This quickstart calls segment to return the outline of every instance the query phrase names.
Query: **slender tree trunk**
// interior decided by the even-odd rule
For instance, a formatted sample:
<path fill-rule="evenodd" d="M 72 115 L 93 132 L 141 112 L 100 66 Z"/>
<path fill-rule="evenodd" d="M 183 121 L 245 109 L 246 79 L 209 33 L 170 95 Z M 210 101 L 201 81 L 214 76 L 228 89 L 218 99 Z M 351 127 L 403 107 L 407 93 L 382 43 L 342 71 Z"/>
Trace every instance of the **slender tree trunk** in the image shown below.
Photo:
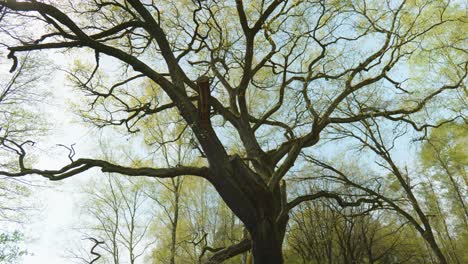
<path fill-rule="evenodd" d="M 388 161 L 392 168 L 394 173 L 401 185 L 404 189 L 409 200 L 414 210 L 418 216 L 421 222 L 425 229 L 419 228 L 418 230 L 429 245 L 433 251 L 437 258 L 440 264 L 446 264 L 448 263 L 446 258 L 435 239 L 433 231 L 429 219 L 422 209 L 412 190 L 411 186 L 408 180 L 405 180 L 405 177 L 401 173 L 397 166 L 393 162 L 390 158 L 387 157 L 387 161 Z"/>
<path fill-rule="evenodd" d="M 424 232 L 422 235 L 424 239 L 428 242 L 431 248 L 437 257 L 440 264 L 446 264 L 448 263 L 445 256 L 439 246 L 435 239 L 431 224 L 430 224 L 429 220 L 425 214 L 424 214 L 418 204 L 417 203 L 414 207 L 424 227 Z M 411 193 L 410 200 L 411 198 L 415 202 L 415 199 L 413 195 L 411 191 L 410 195 Z"/>
<path fill-rule="evenodd" d="M 252 259 L 251 252 L 249 251 L 247 251 L 243 253 L 242 258 L 242 264 L 252 264 Z M 250 239 L 250 236 L 248 231 L 245 227 L 243 230 L 243 239 Z"/>
<path fill-rule="evenodd" d="M 463 215 L 462 220 L 464 221 L 465 225 L 468 225 L 468 210 L 465 204 L 465 202 L 461 191 L 459 185 L 456 181 L 447 164 L 441 160 L 439 161 L 446 172 L 446 173 L 449 179 L 456 194 L 458 202 L 459 202 L 463 210 Z"/>
<path fill-rule="evenodd" d="M 435 239 L 431 224 L 430 224 L 429 220 L 425 214 L 424 215 L 418 203 L 414 207 L 424 227 L 424 233 L 422 233 L 423 238 L 426 240 L 435 254 L 439 262 L 439 264 L 446 264 L 448 263 L 446 258 Z M 411 198 L 414 202 L 416 200 L 415 199 L 411 192 L 410 200 Z"/>
<path fill-rule="evenodd" d="M 174 200 L 174 206 L 173 215 L 171 221 L 172 228 L 171 229 L 171 233 L 170 264 L 175 264 L 176 253 L 177 237 L 177 232 L 179 215 L 180 205 L 180 198 L 182 181 L 180 177 L 179 176 L 176 180 L 172 179 L 172 192 Z M 178 160 L 181 160 L 180 156 L 179 156 Z M 180 150 L 178 153 L 180 154 Z"/>
<path fill-rule="evenodd" d="M 446 264 L 448 263 L 444 254 L 443 254 L 434 237 L 432 231 L 426 231 L 426 232 L 424 235 L 426 240 L 431 248 L 435 254 L 439 262 L 439 264 Z"/>
<path fill-rule="evenodd" d="M 438 218 L 440 218 L 440 221 L 444 228 L 446 238 L 447 237 L 449 245 L 450 245 L 451 253 L 450 255 L 452 255 L 457 264 L 460 264 L 460 262 L 457 255 L 457 251 L 452 237 L 449 231 L 448 226 L 446 220 L 443 216 L 443 212 L 440 204 L 439 197 L 436 196 L 435 190 L 432 183 L 428 177 L 428 185 L 430 189 L 431 193 L 434 197 L 433 199 L 434 199 L 437 211 Z"/>
<path fill-rule="evenodd" d="M 174 212 L 172 224 L 171 237 L 171 241 L 170 262 L 171 264 L 175 264 L 176 248 L 177 234 L 177 230 L 179 214 L 179 194 L 177 190 L 174 194 L 175 198 Z"/>

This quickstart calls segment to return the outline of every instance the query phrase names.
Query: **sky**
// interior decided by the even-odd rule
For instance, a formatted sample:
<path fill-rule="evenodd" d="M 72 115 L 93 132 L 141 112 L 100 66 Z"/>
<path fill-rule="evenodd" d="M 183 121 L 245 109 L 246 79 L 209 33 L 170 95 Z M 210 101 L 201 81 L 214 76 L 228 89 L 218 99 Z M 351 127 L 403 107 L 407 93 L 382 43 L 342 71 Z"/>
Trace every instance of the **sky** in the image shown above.
<path fill-rule="evenodd" d="M 103 175 L 98 169 L 92 169 L 73 177 L 57 182 L 52 182 L 37 176 L 28 176 L 31 181 L 40 185 L 42 187 L 33 187 L 32 199 L 38 202 L 40 210 L 32 216 L 24 226 L 24 230 L 27 238 L 26 247 L 29 254 L 22 259 L 22 264 L 37 264 L 46 263 L 51 264 L 76 263 L 67 250 L 76 244 L 82 244 L 85 237 L 75 230 L 83 216 L 80 212 L 80 206 L 83 198 L 81 190 L 84 185 L 94 177 L 99 177 Z M 99 145 L 100 134 L 110 135 L 108 130 L 99 130 L 85 125 L 77 115 L 73 113 L 69 103 L 75 101 L 78 96 L 84 96 L 74 91 L 67 80 L 64 71 L 54 70 L 46 84 L 48 90 L 53 91 L 53 95 L 49 99 L 44 108 L 44 115 L 54 124 L 51 129 L 50 135 L 34 144 L 39 152 L 37 163 L 33 166 L 43 169 L 57 169 L 69 163 L 67 150 L 56 145 L 61 144 L 67 146 L 73 145 L 76 152 L 75 158 L 96 158 L 101 152 Z M 57 52 L 49 54 L 49 58 L 57 68 L 64 69 L 70 67 L 77 58 L 85 62 L 88 60 L 82 51 L 68 54 Z M 116 142 L 122 141 L 133 145 L 133 141 L 118 135 L 111 134 Z M 103 59 L 101 63 L 104 69 L 111 68 L 110 61 Z"/>
<path fill-rule="evenodd" d="M 70 178 L 60 182 L 48 182 L 44 179 L 42 184 L 49 187 L 36 188 L 33 194 L 39 200 L 42 208 L 37 217 L 33 217 L 33 220 L 29 228 L 29 233 L 33 239 L 28 243 L 28 251 L 33 254 L 24 257 L 23 263 L 27 264 L 48 263 L 52 264 L 67 263 L 71 263 L 70 259 L 64 258 L 64 247 L 70 239 L 82 239 L 74 236 L 72 229 L 74 224 L 80 216 L 78 204 L 76 199 L 79 197 L 79 187 L 87 178 L 91 177 L 90 172 L 79 176 Z M 66 164 L 66 150 L 55 146 L 55 144 L 61 144 L 68 145 L 75 144 L 77 153 L 81 156 L 91 152 L 92 146 L 88 139 L 89 129 L 75 123 L 72 116 L 69 112 L 63 110 L 65 106 L 56 105 L 58 106 L 49 106 L 48 111 L 53 112 L 53 118 L 58 121 L 59 126 L 54 130 L 53 136 L 49 137 L 47 141 L 38 142 L 39 145 L 51 147 L 62 153 L 57 155 L 41 155 L 37 165 L 44 168 L 58 168 Z M 56 89 L 58 91 L 66 89 L 63 85 L 63 79 L 57 78 L 60 80 L 53 82 L 55 86 L 63 86 Z M 58 98 L 64 95 L 57 94 Z"/>
<path fill-rule="evenodd" d="M 80 216 L 78 201 L 80 195 L 79 187 L 96 172 L 92 171 L 60 182 L 51 182 L 38 176 L 28 176 L 27 180 L 37 186 L 31 187 L 32 193 L 30 200 L 37 204 L 39 210 L 33 211 L 23 225 L 13 227 L 17 229 L 22 229 L 26 237 L 25 247 L 30 254 L 26 255 L 23 259 L 23 264 L 58 263 L 72 263 L 70 259 L 64 258 L 65 254 L 64 247 L 70 240 L 82 239 L 76 236 L 72 229 Z M 51 128 L 49 136 L 35 143 L 35 150 L 39 153 L 37 162 L 34 166 L 51 169 L 58 168 L 67 164 L 67 150 L 55 144 L 63 144 L 68 146 L 75 143 L 75 148 L 78 156 L 92 155 L 95 145 L 92 141 L 94 131 L 77 122 L 77 118 L 69 109 L 68 102 L 74 95 L 66 82 L 63 72 L 56 70 L 55 71 L 42 74 L 49 74 L 48 81 L 44 83 L 49 91 L 53 91 L 53 96 L 46 98 L 43 105 L 44 115 L 54 124 Z M 67 57 L 59 53 L 54 53 L 48 58 L 58 67 L 65 67 L 73 61 L 73 57 Z M 1 66 L 2 73 L 6 73 L 4 65 Z M 8 59 L 1 62 L 11 63 Z"/>

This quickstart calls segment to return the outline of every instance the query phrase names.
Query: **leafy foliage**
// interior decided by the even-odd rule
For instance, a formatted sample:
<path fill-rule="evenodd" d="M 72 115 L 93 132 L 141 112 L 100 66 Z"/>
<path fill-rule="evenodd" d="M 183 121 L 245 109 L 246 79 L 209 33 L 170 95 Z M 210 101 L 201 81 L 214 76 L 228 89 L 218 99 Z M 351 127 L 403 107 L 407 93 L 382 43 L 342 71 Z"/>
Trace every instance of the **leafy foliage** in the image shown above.
<path fill-rule="evenodd" d="M 24 240 L 23 234 L 18 231 L 14 231 L 13 233 L 0 233 L 0 263 L 11 264 L 18 263 L 22 256 L 23 256 L 29 253 L 21 247 Z"/>

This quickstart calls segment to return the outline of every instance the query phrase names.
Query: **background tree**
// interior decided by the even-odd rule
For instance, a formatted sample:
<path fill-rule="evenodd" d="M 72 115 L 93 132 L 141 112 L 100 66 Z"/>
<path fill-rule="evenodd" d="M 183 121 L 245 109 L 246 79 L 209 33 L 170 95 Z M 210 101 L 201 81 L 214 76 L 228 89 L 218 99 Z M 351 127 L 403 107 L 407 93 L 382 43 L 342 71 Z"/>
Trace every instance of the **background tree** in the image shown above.
<path fill-rule="evenodd" d="M 423 185 L 424 189 L 422 193 L 426 200 L 427 210 L 432 212 L 432 220 L 437 227 L 438 235 L 453 263 L 464 263 L 467 259 L 467 254 L 460 248 L 464 248 L 466 244 L 466 231 L 468 226 L 467 222 L 466 201 L 467 186 L 466 175 L 466 167 L 468 162 L 464 145 L 466 140 L 466 123 L 460 123 L 452 122 L 431 131 L 430 135 L 423 143 L 420 151 L 423 173 L 427 178 Z M 440 123 L 446 123 L 446 119 Z"/>
<path fill-rule="evenodd" d="M 15 165 L 16 159 L 15 145 L 17 141 L 26 141 L 24 144 L 33 144 L 33 142 L 27 142 L 27 138 L 33 135 L 44 135 L 46 124 L 42 118 L 41 109 L 35 109 L 24 102 L 28 102 L 40 106 L 40 102 L 47 96 L 48 93 L 37 87 L 41 85 L 45 78 L 38 73 L 45 68 L 28 55 L 21 58 L 21 67 L 11 76 L 4 74 L 0 74 L 0 147 L 3 151 L 0 152 L 0 166 L 3 168 L 11 168 Z M 2 176 L 0 179 L 0 221 L 5 221 L 20 222 L 24 217 L 26 212 L 33 209 L 32 203 L 25 198 L 29 196 L 30 192 L 27 179 L 16 179 Z M 6 66 L 5 60 L 0 60 L 0 66 Z"/>
<path fill-rule="evenodd" d="M 351 138 L 357 140 L 357 146 L 362 155 L 366 155 L 366 159 L 374 159 L 375 164 L 381 168 L 382 175 L 372 177 L 376 181 L 372 184 L 364 184 L 365 177 L 356 177 L 350 169 L 339 168 L 309 157 L 311 162 L 325 169 L 324 179 L 335 180 L 364 191 L 373 196 L 377 197 L 383 201 L 384 206 L 396 212 L 415 228 L 430 247 L 440 263 L 445 263 L 450 254 L 450 263 L 458 263 L 462 252 L 455 253 L 452 239 L 443 215 L 440 214 L 441 209 L 439 197 L 435 193 L 431 179 L 418 176 L 419 170 L 418 166 L 410 167 L 404 164 L 398 164 L 394 157 L 397 151 L 395 147 L 398 140 L 403 140 L 402 136 L 407 133 L 404 125 L 398 130 L 388 130 L 384 123 L 378 123 L 374 120 L 362 121 L 360 125 L 355 124 L 344 126 L 336 126 L 334 133 L 342 135 L 342 139 Z M 437 236 L 443 232 L 443 238 L 450 240 L 448 245 Z M 363 150 L 369 149 L 374 156 L 367 156 Z M 458 222 L 464 225 L 460 218 Z"/>
<path fill-rule="evenodd" d="M 16 153 L 14 149 L 16 141 L 24 141 L 32 135 L 44 135 L 45 129 L 47 125 L 42 118 L 42 112 L 39 108 L 43 99 L 47 96 L 47 92 L 38 87 L 47 79 L 39 73 L 46 68 L 28 54 L 19 58 L 21 65 L 13 75 L 0 74 L 0 150 L 0 168 L 12 168 L 16 161 Z M 19 229 L 24 228 L 26 219 L 37 212 L 39 204 L 30 198 L 34 185 L 30 180 L 0 176 L 0 263 L 15 263 L 28 252 L 23 247 L 25 236 Z M 0 67 L 5 68 L 7 64 L 6 59 L 0 59 Z M 38 108 L 31 107 L 26 102 L 35 103 Z M 31 144 L 31 141 L 24 144 Z"/>
<path fill-rule="evenodd" d="M 431 179 L 437 181 L 440 190 L 443 190 L 445 196 L 450 202 L 451 213 L 455 215 L 460 219 L 464 226 L 468 226 L 468 208 L 466 195 L 468 192 L 468 179 L 466 174 L 468 163 L 468 155 L 466 150 L 467 132 L 468 127 L 466 123 L 459 124 L 457 123 L 451 123 L 436 129 L 432 130 L 430 135 L 423 145 L 420 153 L 424 168 L 427 172 L 432 175 Z"/>
<path fill-rule="evenodd" d="M 0 26 L 6 38 L 2 38 L 3 45 L 8 47 L 14 70 L 17 66 L 16 53 L 34 50 L 67 49 L 85 49 L 93 54 L 96 65 L 92 69 L 73 71 L 72 75 L 79 87 L 90 100 L 83 114 L 85 120 L 98 126 L 122 126 L 130 133 L 138 133 L 142 119 L 163 114 L 169 109 L 177 109 L 180 121 L 194 137 L 194 141 L 206 161 L 205 166 L 196 167 L 185 164 L 165 168 L 124 166 L 104 160 L 85 158 L 74 160 L 60 169 L 42 170 L 24 164 L 28 147 L 19 143 L 13 147 L 18 155 L 18 170 L 0 170 L 1 174 L 14 178 L 35 173 L 51 180 L 61 180 L 95 167 L 103 171 L 135 176 L 170 178 L 186 175 L 202 177 L 211 183 L 234 214 L 244 223 L 250 234 L 254 263 L 283 263 L 282 248 L 290 211 L 303 202 L 325 197 L 336 200 L 340 206 L 356 206 L 366 203 L 378 205 L 383 196 L 371 198 L 351 196 L 344 197 L 324 190 L 288 199 L 286 178 L 295 165 L 301 164 L 301 156 L 317 147 L 332 126 L 365 122 L 370 119 L 391 125 L 410 124 L 417 132 L 429 128 L 438 112 L 429 108 L 439 97 L 454 98 L 463 86 L 467 70 L 467 57 L 462 47 L 464 37 L 456 33 L 460 27 L 466 27 L 459 4 L 443 1 L 187 1 L 159 3 L 134 0 L 122 1 L 81 1 L 60 5 L 34 1 L 2 0 L 0 4 L 4 16 Z M 441 263 L 447 263 L 437 246 L 423 212 L 417 211 L 425 230 L 419 230 L 430 243 Z M 163 97 L 149 96 L 141 82 L 152 82 Z M 208 109 L 197 109 L 194 102 L 198 96 L 209 100 Z M 107 59 L 120 66 L 113 71 L 103 68 L 103 61 Z M 429 58 L 411 71 L 405 70 L 422 56 Z M 450 36 L 450 41 L 434 42 L 440 32 Z M 201 88 L 210 85 L 211 96 L 201 92 Z M 40 26 L 45 29 L 32 32 L 24 29 L 28 25 L 35 29 Z M 428 108 L 433 115 L 418 118 Z M 413 208 L 419 210 L 415 199 L 410 198 Z M 205 118 L 211 107 L 213 111 L 211 119 Z M 198 78 L 206 74 L 212 78 Z"/>
<path fill-rule="evenodd" d="M 10 234 L 4 233 L 0 233 L 0 263 L 11 264 L 16 263 L 23 255 L 27 254 L 27 251 L 23 249 L 21 243 L 24 241 L 23 234 L 18 231 L 16 231 Z"/>
<path fill-rule="evenodd" d="M 405 221 L 401 221 L 399 217 L 395 217 L 391 212 L 379 211 L 370 212 L 365 208 L 355 208 L 343 210 L 325 200 L 319 200 L 313 202 L 305 203 L 295 209 L 291 218 L 291 226 L 287 236 L 286 258 L 289 263 L 387 263 L 428 263 L 427 253 L 423 242 L 415 236 L 414 229 Z"/>
<path fill-rule="evenodd" d="M 84 239 L 93 238 L 104 243 L 99 243 L 95 251 L 100 254 L 104 263 L 131 263 L 129 264 L 141 263 L 139 259 L 143 259 L 151 247 L 154 243 L 154 239 L 148 234 L 150 226 L 152 222 L 152 212 L 148 207 L 148 198 L 144 193 L 143 185 L 139 181 L 131 182 L 125 179 L 114 177 L 111 175 L 102 176 L 106 178 L 104 184 L 101 179 L 98 184 L 92 179 L 85 188 L 85 197 L 86 202 L 81 205 L 83 210 L 79 230 Z M 75 249 L 70 249 L 72 258 L 84 260 L 86 264 L 96 256 L 88 256 L 89 248 L 83 249 L 87 253 L 79 252 Z"/>
<path fill-rule="evenodd" d="M 156 184 L 148 182 L 145 194 L 157 204 L 155 208 L 159 213 L 154 223 L 153 232 L 158 235 L 158 242 L 153 251 L 152 258 L 153 263 L 205 263 L 212 255 L 228 246 L 241 240 L 243 225 L 227 207 L 207 181 L 191 177 L 178 177 L 165 181 L 157 179 Z M 188 128 L 177 122 L 178 116 L 176 111 L 170 109 L 165 116 L 157 119 L 148 118 L 143 129 L 146 145 L 151 146 L 158 142 L 161 154 L 154 157 L 154 164 L 163 164 L 168 167 L 180 164 L 195 164 L 202 162 L 199 157 L 200 153 L 196 146 L 192 135 L 183 133 Z M 154 96 L 154 89 L 150 83 L 148 92 Z M 238 259 L 234 258 L 225 263 L 239 263 Z M 179 135 L 174 140 L 172 135 Z"/>

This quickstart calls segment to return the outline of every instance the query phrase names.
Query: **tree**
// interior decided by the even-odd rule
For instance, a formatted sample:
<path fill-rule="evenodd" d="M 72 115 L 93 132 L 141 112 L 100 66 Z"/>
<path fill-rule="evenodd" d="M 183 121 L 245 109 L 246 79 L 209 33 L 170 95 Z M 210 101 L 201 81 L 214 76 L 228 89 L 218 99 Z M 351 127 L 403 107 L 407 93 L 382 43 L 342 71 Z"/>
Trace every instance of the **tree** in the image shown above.
<path fill-rule="evenodd" d="M 362 126 L 354 125 L 354 130 L 341 130 L 340 132 L 358 140 L 359 143 L 365 148 L 369 148 L 371 152 L 374 152 L 379 160 L 375 162 L 389 173 L 392 182 L 395 182 L 397 191 L 389 192 L 387 197 L 370 188 L 367 188 L 363 185 L 352 182 L 344 172 L 340 171 L 333 167 L 323 163 L 317 162 L 318 165 L 330 170 L 339 175 L 340 179 L 355 187 L 360 188 L 380 198 L 391 208 L 407 219 L 427 242 L 430 246 L 441 263 L 447 263 L 446 258 L 435 238 L 434 231 L 429 219 L 429 215 L 424 211 L 421 203 L 416 196 L 414 189 L 414 178 L 410 176 L 407 170 L 401 169 L 397 164 L 394 159 L 391 151 L 392 147 L 389 142 L 393 142 L 402 135 L 398 133 L 393 137 L 383 139 L 384 132 L 382 128 L 375 122 L 362 121 Z M 407 206 L 412 209 L 406 210 Z M 402 198 L 398 199 L 399 194 Z M 381 184 L 379 182 L 379 190 Z"/>
<path fill-rule="evenodd" d="M 461 249 L 465 247 L 468 222 L 468 214 L 466 206 L 466 193 L 467 189 L 466 166 L 468 163 L 466 152 L 463 150 L 466 139 L 466 123 L 452 122 L 448 123 L 444 120 L 441 127 L 432 130 L 429 136 L 423 143 L 419 154 L 422 164 L 422 174 L 426 176 L 427 180 L 423 184 L 425 189 L 423 192 L 428 210 L 433 212 L 433 216 L 432 220 L 447 254 L 451 258 L 453 263 L 461 263 L 466 262 L 468 255 Z"/>
<path fill-rule="evenodd" d="M 431 217 L 431 221 L 438 239 L 447 258 L 451 260 L 450 263 L 463 263 L 459 260 L 463 258 L 464 253 L 458 250 L 458 245 L 460 241 L 456 237 L 463 239 L 465 231 L 464 229 L 454 231 L 449 223 L 453 221 L 454 226 L 460 224 L 457 220 L 453 218 L 442 203 L 443 199 L 438 192 L 436 192 L 435 186 L 429 177 L 426 182 L 422 182 L 421 194 L 424 198 L 425 205 L 425 209 Z"/>
<path fill-rule="evenodd" d="M 39 135 L 43 134 L 45 125 L 41 123 L 41 115 L 38 109 L 32 109 L 23 102 L 39 103 L 47 94 L 41 94 L 41 89 L 35 86 L 40 84 L 46 79 L 37 72 L 45 68 L 32 57 L 27 54 L 20 58 L 21 65 L 17 71 L 11 76 L 4 74 L 0 74 L 0 149 L 5 150 L 0 153 L 0 168 L 13 168 L 15 161 L 15 141 L 24 140 L 34 134 Z M 21 180 L 3 176 L 0 179 L 0 223 L 2 223 L 0 230 L 0 263 L 15 263 L 28 252 L 22 249 L 21 245 L 24 241 L 24 234 L 18 230 L 11 232 L 11 230 L 25 224 L 25 220 L 32 215 L 33 211 L 37 209 L 38 203 L 29 198 L 32 192 L 30 182 L 25 179 Z M 6 64 L 4 60 L 0 60 L 0 67 L 4 67 Z M 28 142 L 24 144 L 29 144 L 32 142 Z"/>
<path fill-rule="evenodd" d="M 139 182 L 130 182 L 110 175 L 106 175 L 106 183 L 96 184 L 96 181 L 90 181 L 85 190 L 86 194 L 85 198 L 86 202 L 82 204 L 82 218 L 86 220 L 80 224 L 80 230 L 85 239 L 91 238 L 99 241 L 96 251 L 100 253 L 105 262 L 114 264 L 125 263 L 133 264 L 142 259 L 154 243 L 149 234 L 149 228 L 152 221 L 148 207 L 148 198 L 144 193 L 144 186 Z M 87 263 L 90 256 L 83 256 L 83 252 L 79 252 L 75 249 L 70 249 L 73 258 L 81 259 Z M 92 255 L 92 260 L 96 257 Z"/>
<path fill-rule="evenodd" d="M 457 178 L 458 183 L 453 184 L 454 178 L 463 175 L 457 174 L 447 175 L 447 171 L 440 164 L 448 164 L 449 159 L 452 168 L 459 168 L 464 166 L 463 157 L 463 151 L 460 151 L 463 138 L 465 133 L 455 128 L 464 127 L 453 120 L 440 122 L 432 129 L 429 137 L 417 138 L 417 143 L 424 139 L 421 149 L 422 169 L 417 166 L 418 160 L 410 162 L 398 161 L 395 158 L 400 150 L 397 142 L 405 140 L 403 136 L 409 131 L 407 126 L 393 127 L 384 122 L 379 122 L 371 119 L 355 124 L 334 126 L 334 133 L 338 135 L 341 141 L 352 139 L 356 140 L 355 147 L 359 153 L 369 161 L 374 161 L 382 171 L 368 172 L 364 174 L 378 174 L 368 178 L 363 175 L 355 176 L 363 173 L 362 168 L 356 172 L 352 165 L 331 165 L 308 156 L 310 162 L 318 166 L 317 170 L 309 174 L 315 174 L 315 180 L 319 179 L 334 182 L 340 182 L 364 191 L 373 196 L 378 197 L 383 201 L 383 207 L 396 212 L 415 229 L 431 248 L 438 261 L 442 263 L 462 263 L 465 253 L 456 249 L 462 247 L 464 234 L 466 227 L 463 217 L 463 203 L 456 191 L 452 191 L 450 196 L 446 195 L 445 189 L 464 188 L 461 179 Z M 458 206 L 445 207 L 444 203 L 458 203 Z M 435 171 L 441 174 L 432 175 L 428 174 Z M 442 141 L 436 146 L 437 138 Z M 448 153 L 453 153 L 450 160 Z M 366 179 L 373 182 L 365 183 Z M 440 157 L 444 157 L 445 163 Z M 369 150 L 370 154 L 364 151 Z M 439 168 L 434 170 L 430 168 Z"/>
<path fill-rule="evenodd" d="M 156 210 L 160 211 L 154 224 L 158 240 L 157 246 L 153 250 L 152 259 L 154 263 L 204 263 L 208 261 L 227 246 L 242 240 L 242 224 L 227 207 L 207 181 L 194 177 L 178 177 L 165 181 L 157 179 L 156 185 L 154 181 L 148 181 L 146 195 L 158 204 Z M 143 130 L 146 142 L 149 146 L 154 142 L 165 142 L 160 147 L 162 157 L 161 162 L 157 158 L 153 161 L 154 165 L 160 162 L 167 167 L 179 164 L 188 164 L 195 165 L 203 161 L 195 154 L 199 153 L 193 145 L 193 138 L 182 135 L 175 140 L 171 140 L 174 134 L 179 134 L 187 128 L 179 124 L 172 126 L 164 125 L 177 123 L 178 114 L 174 111 L 169 111 L 166 115 L 156 120 L 147 120 Z M 239 263 L 238 259 L 232 258 L 225 263 Z"/>
<path fill-rule="evenodd" d="M 286 180 L 292 168 L 302 163 L 301 155 L 316 146 L 331 126 L 337 124 L 351 124 L 369 119 L 409 124 L 419 131 L 423 131 L 432 125 L 433 117 L 418 118 L 441 96 L 449 98 L 463 88 L 467 70 L 467 56 L 463 49 L 463 34 L 456 34 L 465 24 L 457 3 L 441 1 L 221 1 L 182 1 L 162 3 L 151 1 L 109 1 L 93 0 L 55 4 L 36 1 L 1 0 L 3 41 L 8 48 L 14 71 L 18 63 L 15 55 L 25 51 L 60 49 L 82 49 L 94 53 L 95 67 L 82 67 L 72 72 L 72 77 L 90 101 L 83 115 L 87 122 L 99 126 L 122 126 L 130 133 L 138 133 L 141 121 L 151 116 L 163 115 L 167 109 L 176 109 L 179 114 L 178 121 L 186 128 L 183 133 L 192 133 L 194 146 L 206 160 L 206 165 L 197 167 L 184 164 L 165 168 L 124 166 L 104 160 L 89 158 L 76 159 L 59 169 L 42 170 L 24 164 L 28 147 L 20 144 L 14 145 L 18 156 L 18 170 L 1 170 L 0 174 L 13 177 L 35 174 L 54 180 L 61 180 L 96 167 L 103 171 L 135 176 L 170 178 L 186 175 L 199 176 L 209 181 L 236 216 L 244 223 L 250 234 L 254 263 L 283 263 L 282 246 L 289 217 L 289 211 L 303 202 L 323 198 L 335 199 L 341 206 L 355 206 L 365 203 L 378 204 L 378 199 L 359 198 L 355 200 L 325 191 L 305 194 L 288 200 Z M 102 72 L 104 58 L 122 66 L 105 76 Z M 404 71 L 421 56 L 428 58 L 420 67 Z M 143 80 L 150 83 L 159 96 L 149 96 Z M 437 34 L 448 34 L 450 41 L 437 41 Z M 28 32 L 23 27 L 28 25 L 45 29 Z M 155 152 L 163 142 L 155 142 Z M 199 99 L 198 109 L 194 102 Z"/>
<path fill-rule="evenodd" d="M 0 263 L 11 264 L 15 263 L 23 255 L 27 254 L 26 250 L 22 249 L 20 244 L 23 240 L 23 234 L 17 231 L 10 234 L 0 233 Z"/>
<path fill-rule="evenodd" d="M 166 186 L 161 192 L 161 188 L 157 188 L 150 197 L 154 199 L 158 199 L 158 203 L 162 210 L 161 215 L 155 222 L 155 229 L 158 235 L 158 242 L 153 251 L 152 257 L 153 263 L 188 263 L 198 263 L 203 264 L 209 261 L 218 252 L 235 243 L 242 241 L 242 232 L 243 226 L 227 207 L 219 198 L 211 186 L 205 181 L 195 178 L 184 178 L 182 188 L 180 189 L 178 201 L 175 197 L 175 193 L 171 182 L 163 184 Z M 223 263 L 239 263 L 239 258 L 233 258 Z M 177 227 L 174 220 L 177 212 Z"/>
<path fill-rule="evenodd" d="M 356 208 L 341 210 L 334 205 L 326 201 L 315 201 L 303 204 L 296 209 L 292 215 L 291 230 L 287 239 L 288 248 L 292 255 L 297 256 L 296 261 L 288 259 L 289 263 L 382 263 L 422 263 L 427 257 L 422 241 L 417 239 L 411 239 L 414 235 L 413 229 L 405 224 L 401 224 L 389 214 L 383 211 L 370 213 L 364 208 Z"/>
<path fill-rule="evenodd" d="M 468 178 L 466 174 L 466 170 L 468 165 L 468 155 L 464 149 L 465 147 L 467 136 L 466 132 L 468 128 L 467 124 L 450 123 L 437 129 L 432 130 L 430 136 L 424 143 L 421 150 L 421 157 L 424 167 L 430 174 L 434 174 L 433 179 L 441 183 L 440 185 L 448 197 L 455 215 L 460 218 L 466 227 L 468 224 L 468 208 L 466 195 L 468 186 Z"/>
<path fill-rule="evenodd" d="M 0 167 L 5 168 L 13 168 L 16 160 L 15 141 L 27 141 L 23 144 L 32 144 L 26 139 L 32 135 L 44 135 L 45 124 L 39 111 L 28 106 L 25 102 L 36 104 L 43 100 L 48 94 L 41 89 L 36 87 L 36 85 L 40 86 L 45 79 L 37 72 L 45 69 L 40 63 L 35 62 L 35 58 L 28 55 L 20 58 L 21 66 L 12 76 L 0 75 L 0 147 L 3 151 L 0 152 Z M 25 217 L 27 212 L 34 208 L 31 202 L 26 200 L 30 193 L 28 181 L 5 177 L 0 177 L 0 221 L 21 222 Z M 4 66 L 5 62 L 2 60 L 0 65 Z"/>

